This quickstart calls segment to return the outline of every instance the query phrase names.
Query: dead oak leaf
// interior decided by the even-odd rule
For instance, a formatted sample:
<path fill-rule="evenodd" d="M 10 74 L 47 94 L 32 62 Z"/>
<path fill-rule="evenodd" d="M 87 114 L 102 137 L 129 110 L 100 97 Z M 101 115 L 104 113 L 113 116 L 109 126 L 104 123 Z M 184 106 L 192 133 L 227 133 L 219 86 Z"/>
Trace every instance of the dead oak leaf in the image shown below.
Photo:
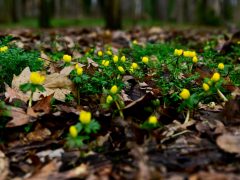
<path fill-rule="evenodd" d="M 6 84 L 5 85 L 5 96 L 7 100 L 8 98 L 9 102 L 12 102 L 14 98 L 15 99 L 19 99 L 26 103 L 27 103 L 27 102 L 29 98 L 29 97 L 20 91 L 16 89 L 14 89 L 10 87 Z"/>
<path fill-rule="evenodd" d="M 26 113 L 23 109 L 15 107 L 11 107 L 11 111 L 10 111 L 12 119 L 12 120 L 9 121 L 6 125 L 6 127 L 10 128 L 24 125 L 30 122 L 31 118 L 32 119 L 34 118 L 32 117 Z"/>
<path fill-rule="evenodd" d="M 53 95 L 54 94 L 47 96 L 43 98 L 35 104 L 32 108 L 34 111 L 41 111 L 45 113 L 46 114 L 48 114 L 51 110 L 51 102 Z"/>
<path fill-rule="evenodd" d="M 240 136 L 233 135 L 229 134 L 224 134 L 220 136 L 219 136 L 216 141 L 217 145 L 223 150 L 226 152 L 233 153 L 240 153 Z"/>

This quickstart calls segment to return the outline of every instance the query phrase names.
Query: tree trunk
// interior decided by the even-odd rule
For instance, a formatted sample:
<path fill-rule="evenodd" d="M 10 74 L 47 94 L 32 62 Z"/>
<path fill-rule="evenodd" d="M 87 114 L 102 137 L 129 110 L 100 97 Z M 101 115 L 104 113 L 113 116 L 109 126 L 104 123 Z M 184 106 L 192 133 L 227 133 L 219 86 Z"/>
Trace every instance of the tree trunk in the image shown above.
<path fill-rule="evenodd" d="M 105 14 L 106 28 L 111 29 L 121 29 L 122 25 L 121 8 L 121 0 L 106 0 L 104 1 L 105 5 Z"/>
<path fill-rule="evenodd" d="M 51 11 L 50 13 L 51 7 L 50 9 L 51 5 L 51 0 L 40 0 L 40 9 L 39 22 L 39 26 L 42 28 L 49 28 L 51 26 L 50 23 Z"/>

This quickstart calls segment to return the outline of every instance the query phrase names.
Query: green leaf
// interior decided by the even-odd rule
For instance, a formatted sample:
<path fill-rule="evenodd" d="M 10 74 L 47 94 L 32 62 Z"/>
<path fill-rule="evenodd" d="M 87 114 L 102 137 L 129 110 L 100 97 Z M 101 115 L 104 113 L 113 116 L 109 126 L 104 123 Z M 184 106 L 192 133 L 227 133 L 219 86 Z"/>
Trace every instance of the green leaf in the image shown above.
<path fill-rule="evenodd" d="M 32 88 L 32 84 L 30 83 L 27 83 L 20 85 L 20 90 L 24 92 L 30 91 Z"/>

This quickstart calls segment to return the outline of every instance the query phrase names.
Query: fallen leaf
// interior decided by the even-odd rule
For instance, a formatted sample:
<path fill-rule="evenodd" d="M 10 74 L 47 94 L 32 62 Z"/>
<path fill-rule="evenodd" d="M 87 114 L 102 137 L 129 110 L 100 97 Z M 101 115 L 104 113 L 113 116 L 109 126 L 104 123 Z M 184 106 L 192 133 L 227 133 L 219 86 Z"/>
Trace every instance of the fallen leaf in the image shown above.
<path fill-rule="evenodd" d="M 19 99 L 26 103 L 27 103 L 27 102 L 29 99 L 29 97 L 17 89 L 14 89 L 10 87 L 6 84 L 5 85 L 5 92 L 6 90 L 5 95 L 6 99 L 8 99 L 10 103 L 11 101 L 12 103 L 13 99 Z"/>
<path fill-rule="evenodd" d="M 28 133 L 26 137 L 28 140 L 28 142 L 33 142 L 37 141 L 39 142 L 43 141 L 48 138 L 50 137 L 51 133 L 51 131 L 49 129 L 45 128 L 39 128 L 35 130 L 35 131 Z"/>
<path fill-rule="evenodd" d="M 9 173 L 9 163 L 7 158 L 3 152 L 1 150 L 0 152 L 0 179 L 3 180 L 7 179 L 7 177 Z"/>
<path fill-rule="evenodd" d="M 220 136 L 219 136 L 216 141 L 218 146 L 223 150 L 230 153 L 240 153 L 240 136 L 228 134 L 224 134 Z"/>
<path fill-rule="evenodd" d="M 46 165 L 41 169 L 30 177 L 25 179 L 28 180 L 44 180 L 51 179 L 51 177 L 50 176 L 56 173 L 59 168 L 59 162 L 58 164 L 56 160 L 54 160 L 52 161 Z"/>
<path fill-rule="evenodd" d="M 46 114 L 48 114 L 51 110 L 51 102 L 53 95 L 54 94 L 47 96 L 42 99 L 35 104 L 32 108 L 34 111 L 41 111 L 45 113 Z"/>
<path fill-rule="evenodd" d="M 26 124 L 29 123 L 32 118 L 32 117 L 27 114 L 26 113 L 23 109 L 15 107 L 11 107 L 11 112 L 10 110 L 11 116 L 13 119 L 9 121 L 6 125 L 6 127 L 10 128 L 13 127 L 21 126 Z"/>

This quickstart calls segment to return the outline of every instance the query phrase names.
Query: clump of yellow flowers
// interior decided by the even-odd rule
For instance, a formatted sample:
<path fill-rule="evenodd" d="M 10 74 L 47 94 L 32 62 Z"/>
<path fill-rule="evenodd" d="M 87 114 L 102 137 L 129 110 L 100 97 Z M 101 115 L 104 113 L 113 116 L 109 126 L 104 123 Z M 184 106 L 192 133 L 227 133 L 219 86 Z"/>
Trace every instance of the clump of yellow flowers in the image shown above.
<path fill-rule="evenodd" d="M 102 60 L 102 65 L 106 67 L 109 66 L 109 62 L 110 64 L 109 60 Z"/>
<path fill-rule="evenodd" d="M 84 141 L 89 139 L 91 133 L 96 133 L 100 128 L 100 126 L 98 122 L 92 118 L 91 112 L 86 111 L 82 110 L 81 112 L 80 110 L 79 121 L 77 124 L 70 126 L 69 131 L 69 135 L 67 139 L 68 140 L 67 143 L 69 147 L 81 147 L 83 146 L 85 142 Z"/>
<path fill-rule="evenodd" d="M 62 60 L 66 63 L 70 63 L 72 59 L 72 56 L 65 54 L 62 59 L 64 59 Z"/>
<path fill-rule="evenodd" d="M 8 51 L 8 46 L 2 46 L 4 47 L 0 47 L 0 52 L 4 52 Z"/>
<path fill-rule="evenodd" d="M 181 56 L 183 54 L 183 50 L 181 49 L 175 49 L 174 51 L 174 55 L 177 56 Z"/>
<path fill-rule="evenodd" d="M 121 74 L 125 73 L 125 71 L 123 67 L 122 66 L 118 66 L 118 71 L 119 69 L 120 73 L 123 73 Z"/>
<path fill-rule="evenodd" d="M 192 58 L 196 56 L 196 52 L 194 51 L 184 51 L 183 54 L 184 57 L 188 57 Z"/>
<path fill-rule="evenodd" d="M 114 55 L 113 58 L 114 63 L 117 63 L 118 61 L 118 56 L 116 55 Z"/>

